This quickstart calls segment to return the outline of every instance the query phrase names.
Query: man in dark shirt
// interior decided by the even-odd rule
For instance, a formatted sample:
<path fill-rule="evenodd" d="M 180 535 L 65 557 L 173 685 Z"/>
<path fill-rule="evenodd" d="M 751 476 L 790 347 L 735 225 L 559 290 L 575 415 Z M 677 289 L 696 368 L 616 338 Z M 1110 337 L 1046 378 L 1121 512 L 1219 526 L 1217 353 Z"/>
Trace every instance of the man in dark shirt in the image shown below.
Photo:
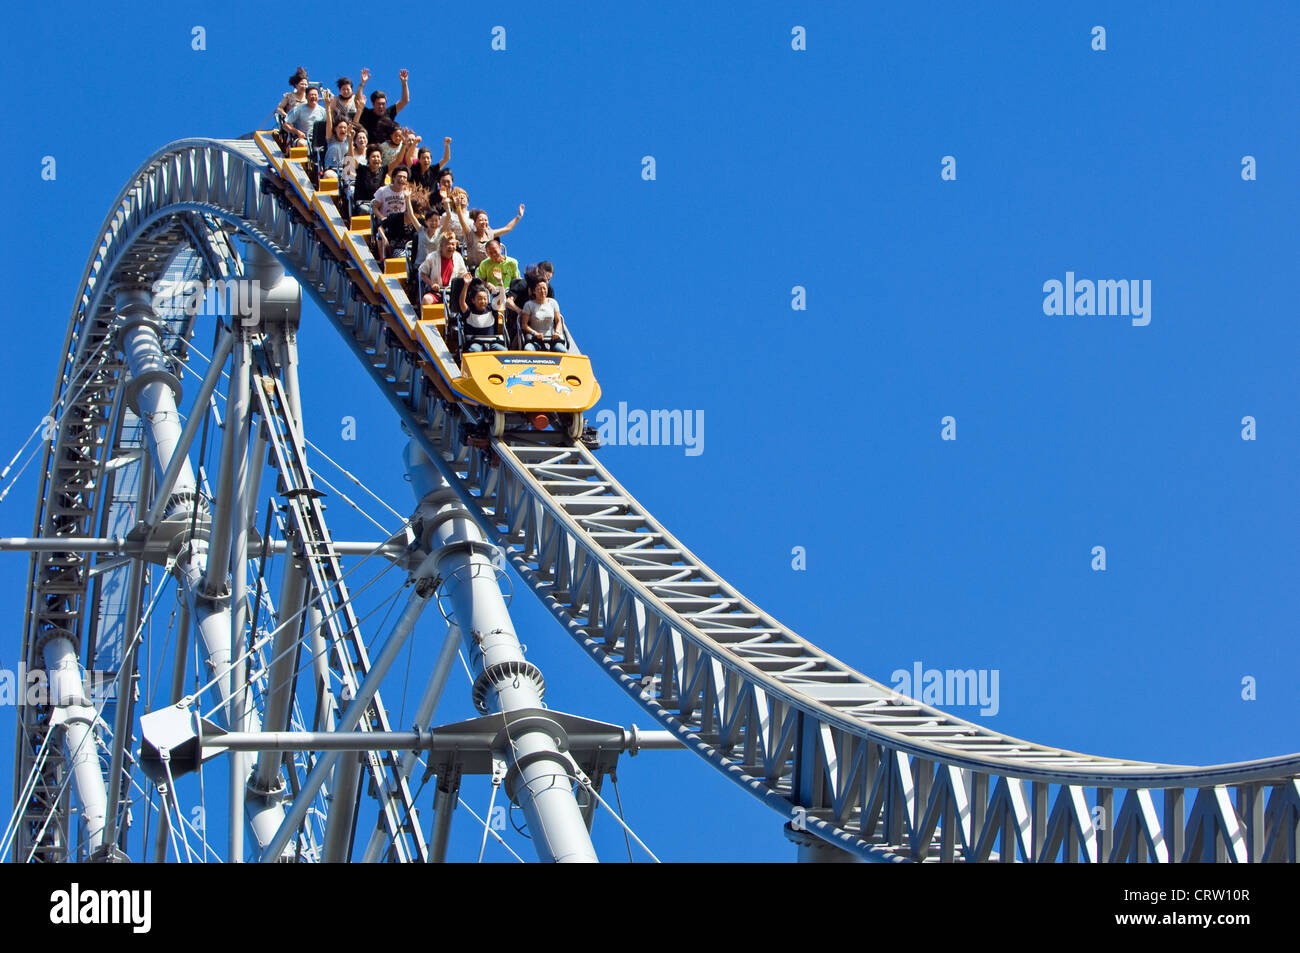
<path fill-rule="evenodd" d="M 437 199 L 438 183 L 444 167 L 449 163 L 451 138 L 444 137 L 444 154 L 441 161 L 433 164 L 431 150 L 425 147 L 419 148 L 416 162 L 411 169 L 411 184 L 420 186 L 428 191 L 433 199 Z"/>
<path fill-rule="evenodd" d="M 355 180 L 353 198 L 355 208 L 359 211 L 368 213 L 375 193 L 384 185 L 385 173 L 382 163 L 382 153 L 378 145 L 371 145 L 367 151 L 367 166 L 358 168 Z"/>
<path fill-rule="evenodd" d="M 409 104 L 408 71 L 404 69 L 399 71 L 402 94 L 398 102 L 392 106 L 388 107 L 386 93 L 380 89 L 371 93 L 371 106 L 363 110 L 359 119 L 362 126 L 366 129 L 369 141 L 373 143 L 382 141 L 377 134 L 377 128 L 380 121 L 385 118 L 395 121 L 399 112 Z"/>
<path fill-rule="evenodd" d="M 429 199 L 431 207 L 441 216 L 447 213 L 454 185 L 454 177 L 452 171 L 446 168 L 441 168 L 438 175 L 435 189 L 431 190 Z"/>

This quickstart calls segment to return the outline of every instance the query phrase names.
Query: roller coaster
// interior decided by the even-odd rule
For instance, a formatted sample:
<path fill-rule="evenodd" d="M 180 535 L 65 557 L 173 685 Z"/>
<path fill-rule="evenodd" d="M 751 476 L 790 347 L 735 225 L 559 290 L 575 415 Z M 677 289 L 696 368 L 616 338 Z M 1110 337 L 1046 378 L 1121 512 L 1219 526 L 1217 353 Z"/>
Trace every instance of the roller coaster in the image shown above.
<path fill-rule="evenodd" d="M 1198 768 L 1092 756 L 1012 738 L 898 694 L 816 647 L 761 610 L 696 557 L 622 486 L 580 438 L 581 412 L 598 398 L 588 364 L 563 371 L 586 388 L 560 425 L 546 427 L 484 390 L 485 377 L 447 349 L 446 314 L 416 306 L 402 287 L 402 269 L 371 254 L 367 221 L 342 219 L 328 182 L 313 181 L 304 160 L 261 132 L 248 140 L 179 140 L 150 156 L 112 204 L 80 280 L 53 396 L 59 426 L 48 450 L 31 538 L 0 540 L 0 547 L 31 553 L 22 659 L 48 677 L 48 699 L 22 707 L 17 728 L 13 816 L 0 845 L 16 863 L 128 859 L 129 803 L 156 804 L 152 843 L 133 859 L 208 859 L 190 852 L 178 781 L 213 757 L 230 758 L 228 861 L 443 861 L 463 775 L 489 773 L 524 814 L 541 861 L 595 861 L 588 830 L 618 756 L 647 748 L 686 748 L 775 811 L 803 861 L 1295 862 L 1300 844 L 1300 754 Z M 336 329 L 412 437 L 404 458 L 417 502 L 399 534 L 366 546 L 335 541 L 326 522 L 303 425 L 296 352 L 302 291 Z M 546 708 L 543 676 L 519 645 L 498 585 L 502 558 L 597 666 L 659 724 L 653 732 L 611 725 Z M 187 419 L 180 420 L 181 378 L 197 352 L 194 317 L 150 294 L 159 281 L 255 281 L 260 317 L 223 323 Z M 450 627 L 410 731 L 394 731 L 378 687 L 428 604 L 442 606 Z M 137 712 L 132 689 L 161 571 L 179 590 L 176 659 L 167 705 Z M 410 599 L 382 643 L 364 639 L 344 556 L 384 559 L 408 574 Z M 469 657 L 478 718 L 448 726 L 429 723 L 459 649 Z M 431 825 L 422 825 L 411 783 L 417 769 L 436 780 Z M 184 691 L 189 639 L 210 677 L 200 693 Z M 189 461 L 195 441 L 221 447 L 214 481 Z M 257 508 L 268 458 L 282 506 Z M 102 672 L 116 685 L 110 714 L 89 683 Z M 356 831 L 362 796 L 374 799 L 375 829 Z M 228 375 L 224 421 L 208 429 L 217 390 Z"/>

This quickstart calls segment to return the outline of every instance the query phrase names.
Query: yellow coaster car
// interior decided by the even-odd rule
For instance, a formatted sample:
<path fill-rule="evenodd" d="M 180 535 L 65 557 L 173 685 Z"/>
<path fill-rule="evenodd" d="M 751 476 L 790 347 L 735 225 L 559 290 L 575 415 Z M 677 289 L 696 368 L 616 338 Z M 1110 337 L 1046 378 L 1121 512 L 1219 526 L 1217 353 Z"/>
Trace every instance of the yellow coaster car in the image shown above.
<path fill-rule="evenodd" d="M 600 397 L 600 389 L 593 375 L 589 358 L 584 355 L 547 352 L 512 351 L 487 351 L 462 354 L 461 377 L 451 382 L 452 389 L 467 400 L 505 412 L 578 414 L 594 405 Z"/>

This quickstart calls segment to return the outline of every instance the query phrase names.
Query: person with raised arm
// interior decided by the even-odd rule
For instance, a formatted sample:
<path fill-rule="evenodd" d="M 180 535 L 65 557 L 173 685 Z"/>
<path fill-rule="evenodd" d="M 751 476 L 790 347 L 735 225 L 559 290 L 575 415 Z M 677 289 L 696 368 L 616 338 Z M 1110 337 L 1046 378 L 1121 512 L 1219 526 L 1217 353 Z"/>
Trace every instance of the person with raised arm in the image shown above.
<path fill-rule="evenodd" d="M 371 105 L 361 112 L 360 121 L 372 142 L 381 142 L 381 138 L 377 136 L 376 127 L 381 119 L 386 118 L 396 121 L 397 114 L 409 104 L 408 71 L 402 68 L 399 72 L 402 94 L 398 102 L 391 107 L 387 105 L 387 94 L 380 89 L 371 93 Z"/>
<path fill-rule="evenodd" d="M 426 209 L 423 214 L 423 226 L 417 234 L 416 266 L 422 265 L 427 258 L 439 248 L 442 233 L 439 228 L 440 216 L 435 209 Z"/>
<path fill-rule="evenodd" d="M 450 158 L 451 137 L 444 137 L 444 152 L 441 161 L 433 164 L 431 150 L 426 147 L 419 148 L 415 164 L 411 167 L 411 182 L 413 186 L 417 185 L 428 191 L 431 196 L 436 194 L 438 190 L 438 181 Z"/>
<path fill-rule="evenodd" d="M 463 188 L 453 187 L 449 193 L 440 193 L 445 211 L 441 226 L 443 231 L 455 233 L 462 246 L 466 244 L 468 218 L 467 214 L 469 203 L 467 192 Z"/>
<path fill-rule="evenodd" d="M 409 163 L 415 160 L 419 143 L 421 138 L 408 128 L 399 126 L 386 119 L 380 122 L 378 130 L 383 139 L 378 143 L 383 157 L 384 168 L 391 175 L 396 166 L 404 166 L 409 170 Z"/>
<path fill-rule="evenodd" d="M 324 169 L 333 169 L 342 181 L 344 168 L 352 148 L 350 136 L 350 123 L 346 120 L 341 120 L 332 124 L 322 165 Z"/>
<path fill-rule="evenodd" d="M 465 257 L 471 268 L 476 268 L 488 257 L 486 247 L 488 242 L 513 230 L 523 217 L 525 206 L 521 203 L 518 208 L 518 213 L 506 226 L 496 229 L 490 227 L 487 213 L 481 209 L 469 209 L 467 218 L 461 215 L 462 210 L 457 208 L 465 238 Z"/>
<path fill-rule="evenodd" d="M 369 70 L 363 68 L 361 72 L 361 84 L 354 92 L 352 80 L 348 77 L 340 77 L 337 82 L 338 95 L 334 97 L 331 109 L 335 124 L 345 120 L 355 128 L 359 125 L 359 117 L 364 107 L 364 89 L 369 76 Z"/>
<path fill-rule="evenodd" d="M 458 297 L 459 311 L 463 318 L 466 343 L 465 352 L 494 351 L 506 351 L 506 345 L 496 330 L 497 314 L 490 306 L 490 295 L 488 287 L 484 284 L 462 281 Z M 471 284 L 474 285 L 472 298 L 467 306 L 467 297 Z"/>
<path fill-rule="evenodd" d="M 403 166 L 396 166 L 391 173 L 392 184 L 378 189 L 373 197 L 371 206 L 372 214 L 379 225 L 376 233 L 381 261 L 389 256 L 391 251 L 399 251 L 414 238 L 420 224 L 414 213 L 409 188 L 408 170 Z"/>
<path fill-rule="evenodd" d="M 350 149 L 342 170 L 342 178 L 349 182 L 354 182 L 359 169 L 367 165 L 368 137 L 364 129 L 355 126 L 351 131 Z"/>

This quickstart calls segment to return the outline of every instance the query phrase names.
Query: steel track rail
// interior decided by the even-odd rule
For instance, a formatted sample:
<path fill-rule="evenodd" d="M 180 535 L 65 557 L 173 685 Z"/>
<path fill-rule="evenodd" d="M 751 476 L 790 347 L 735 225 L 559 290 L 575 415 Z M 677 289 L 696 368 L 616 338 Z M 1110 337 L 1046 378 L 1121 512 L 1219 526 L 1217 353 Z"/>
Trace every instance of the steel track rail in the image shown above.
<path fill-rule="evenodd" d="M 1295 861 L 1300 843 L 1300 755 L 1202 767 L 1155 764 L 1076 753 L 1010 737 L 902 697 L 817 648 L 745 599 L 661 526 L 586 449 L 554 435 L 511 436 L 494 441 L 491 452 L 468 449 L 460 438 L 466 411 L 443 400 L 423 370 L 427 360 L 402 342 L 399 316 L 385 315 L 353 281 L 357 266 L 325 241 L 325 232 L 301 216 L 301 173 L 292 188 L 252 143 L 185 140 L 152 156 L 107 221 L 70 325 L 62 381 L 84 349 L 82 312 L 100 297 L 101 261 L 133 234 L 180 212 L 214 227 L 218 220 L 247 233 L 285 264 L 332 322 L 372 377 L 533 591 L 595 661 L 651 714 L 724 774 L 789 818 L 792 840 L 814 837 L 870 860 Z M 34 575 L 33 605 L 41 595 Z"/>

